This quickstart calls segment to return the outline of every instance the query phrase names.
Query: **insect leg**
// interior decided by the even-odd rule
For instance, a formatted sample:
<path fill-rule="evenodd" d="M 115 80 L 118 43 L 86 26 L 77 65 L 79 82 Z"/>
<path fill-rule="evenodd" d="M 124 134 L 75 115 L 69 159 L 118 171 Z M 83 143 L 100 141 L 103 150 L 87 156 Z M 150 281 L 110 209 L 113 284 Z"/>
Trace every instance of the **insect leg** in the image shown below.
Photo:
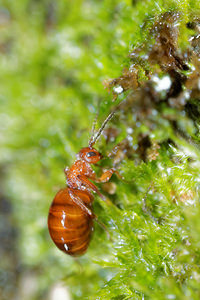
<path fill-rule="evenodd" d="M 100 221 L 99 221 L 97 216 L 94 214 L 93 213 L 94 219 L 99 225 L 104 231 L 105 229 L 105 231 L 107 235 L 108 239 L 112 241 L 112 239 L 108 230 L 104 224 Z"/>
<path fill-rule="evenodd" d="M 78 175 L 77 177 L 81 180 L 84 185 L 89 188 L 96 192 L 105 202 L 105 196 L 101 194 L 97 187 L 92 183 L 91 183 L 85 175 Z"/>
<path fill-rule="evenodd" d="M 103 183 L 104 183 L 110 180 L 111 177 L 114 172 L 118 178 L 124 182 L 130 184 L 132 184 L 134 180 L 129 181 L 124 178 L 115 168 L 112 168 L 108 170 L 103 172 L 103 173 L 100 178 L 90 178 L 93 180 L 98 183 L 102 182 Z"/>
<path fill-rule="evenodd" d="M 98 178 L 94 178 L 95 181 L 100 183 L 100 182 L 104 183 L 110 180 L 110 179 L 112 175 L 112 174 L 116 172 L 115 169 L 110 169 L 105 171 L 104 171 L 102 175 Z"/>
<path fill-rule="evenodd" d="M 99 221 L 97 216 L 82 202 L 81 198 L 76 195 L 71 189 L 69 189 L 69 193 L 71 197 L 71 198 L 74 202 L 76 204 L 87 214 L 97 222 L 103 229 L 106 232 L 108 239 L 112 240 L 109 232 L 105 225 L 100 221 Z"/>
<path fill-rule="evenodd" d="M 110 180 L 111 177 L 113 173 L 115 173 L 117 177 L 123 181 L 123 182 L 128 183 L 128 184 L 133 183 L 133 179 L 132 181 L 128 181 L 124 179 L 124 178 L 115 168 L 111 168 L 111 169 L 104 171 L 100 177 L 100 178 L 95 177 L 91 177 L 91 179 L 98 183 L 104 183 Z"/>
<path fill-rule="evenodd" d="M 72 190 L 73 189 L 69 189 L 69 193 L 73 202 L 79 206 L 86 214 L 93 218 L 94 218 L 94 214 L 92 212 L 83 202 L 80 197 L 77 196 Z"/>

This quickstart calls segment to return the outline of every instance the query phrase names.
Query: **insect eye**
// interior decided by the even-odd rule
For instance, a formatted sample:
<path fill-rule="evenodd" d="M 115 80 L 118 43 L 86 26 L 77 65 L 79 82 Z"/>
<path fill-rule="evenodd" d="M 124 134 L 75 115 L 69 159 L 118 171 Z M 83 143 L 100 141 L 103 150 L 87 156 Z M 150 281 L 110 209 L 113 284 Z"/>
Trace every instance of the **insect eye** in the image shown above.
<path fill-rule="evenodd" d="M 88 157 L 96 156 L 96 153 L 94 152 L 88 152 L 87 154 L 87 158 Z"/>

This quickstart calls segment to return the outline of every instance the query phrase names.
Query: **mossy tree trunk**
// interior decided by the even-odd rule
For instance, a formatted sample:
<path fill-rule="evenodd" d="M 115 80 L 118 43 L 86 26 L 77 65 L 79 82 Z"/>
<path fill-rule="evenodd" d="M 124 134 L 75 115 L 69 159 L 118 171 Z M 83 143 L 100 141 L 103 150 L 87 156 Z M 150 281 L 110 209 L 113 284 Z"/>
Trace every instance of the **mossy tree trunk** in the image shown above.
<path fill-rule="evenodd" d="M 20 299 L 48 299 L 54 285 L 61 282 L 69 289 L 73 299 L 200 299 L 200 228 L 199 183 L 200 153 L 199 149 L 200 91 L 200 6 L 198 1 L 136 1 L 122 0 L 31 1 L 20 0 L 13 2 L 5 1 L 0 6 L 0 46 L 1 80 L 0 92 L 1 106 L 1 146 L 0 165 L 4 169 L 3 194 L 12 202 L 12 215 L 7 216 L 11 224 L 16 224 L 17 238 L 17 254 L 7 260 L 20 257 L 14 269 L 21 279 L 20 284 L 15 288 Z M 96 224 L 92 241 L 86 254 L 76 260 L 62 253 L 51 243 L 47 228 L 48 209 L 56 192 L 65 185 L 63 169 L 71 165 L 80 149 L 88 144 L 95 115 L 99 110 L 97 128 L 114 108 L 117 112 L 109 123 L 95 147 L 106 157 L 94 171 L 100 174 L 101 168 L 116 167 L 121 177 L 114 175 L 109 183 L 97 185 L 108 201 L 103 202 L 96 196 L 93 211 L 109 230 L 112 240 L 108 239 L 105 232 Z M 21 291 L 27 273 L 33 279 L 29 294 Z M 6 287 L 8 283 L 4 263 L 2 273 L 5 279 L 1 294 L 2 299 L 6 299 Z"/>

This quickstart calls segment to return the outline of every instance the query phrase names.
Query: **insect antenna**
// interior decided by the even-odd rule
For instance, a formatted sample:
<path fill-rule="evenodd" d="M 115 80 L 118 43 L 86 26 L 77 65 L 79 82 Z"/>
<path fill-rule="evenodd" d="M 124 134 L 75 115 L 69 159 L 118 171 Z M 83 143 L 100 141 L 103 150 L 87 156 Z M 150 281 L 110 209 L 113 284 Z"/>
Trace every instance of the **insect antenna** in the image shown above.
<path fill-rule="evenodd" d="M 104 129 L 106 125 L 113 116 L 115 114 L 116 110 L 116 109 L 112 111 L 104 121 L 102 125 L 95 135 L 92 136 L 89 142 L 89 147 L 92 147 L 96 142 L 101 135 L 101 134 Z"/>
<path fill-rule="evenodd" d="M 97 122 L 98 117 L 100 108 L 100 101 L 98 101 L 97 111 L 95 117 L 94 121 L 93 122 L 91 133 L 91 137 L 89 141 L 89 146 L 94 137 L 95 133 L 95 129 Z"/>
<path fill-rule="evenodd" d="M 117 105 L 104 121 L 102 125 L 98 131 L 97 130 L 96 134 L 93 134 L 89 141 L 89 147 L 92 147 L 96 142 L 101 135 L 106 125 L 109 121 L 114 115 L 120 107 L 120 106 L 124 104 L 125 101 L 126 103 L 126 99 L 125 99 Z M 95 124 L 96 126 L 97 119 L 96 117 L 95 120 Z M 94 123 L 93 126 L 94 128 Z"/>

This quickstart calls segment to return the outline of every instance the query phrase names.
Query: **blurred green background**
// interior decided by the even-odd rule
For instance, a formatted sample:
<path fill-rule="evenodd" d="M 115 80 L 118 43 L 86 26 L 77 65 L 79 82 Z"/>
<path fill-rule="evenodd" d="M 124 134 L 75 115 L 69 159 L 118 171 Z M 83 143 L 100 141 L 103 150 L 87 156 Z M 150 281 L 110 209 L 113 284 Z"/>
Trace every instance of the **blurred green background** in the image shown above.
<path fill-rule="evenodd" d="M 189 18 L 199 7 L 198 1 L 172 1 L 88 0 L 60 1 L 44 0 L 22 0 L 14 1 L 6 0 L 0 2 L 0 140 L 1 144 L 0 155 L 0 300 L 107 299 L 200 299 L 200 224 L 199 215 L 200 211 L 198 194 L 200 178 L 199 171 L 200 150 L 193 145 L 175 137 L 168 122 L 160 119 L 160 123 L 153 132 L 154 138 L 159 142 L 172 138 L 181 146 L 180 151 L 169 148 L 161 148 L 158 161 L 134 163 L 133 159 L 126 159 L 120 167 L 121 174 L 128 180 L 134 179 L 133 184 L 128 184 L 113 176 L 112 182 L 118 187 L 115 193 L 109 196 L 110 203 L 103 203 L 96 197 L 94 209 L 99 218 L 108 228 L 113 240 L 109 241 L 104 231 L 96 225 L 92 241 L 86 254 L 76 260 L 60 252 L 51 241 L 48 233 L 47 222 L 48 209 L 54 196 L 60 188 L 65 186 L 64 168 L 72 164 L 78 151 L 87 144 L 99 102 L 98 128 L 114 105 L 112 101 L 112 95 L 103 86 L 103 80 L 120 76 L 123 68 L 128 65 L 128 52 L 145 39 L 145 30 L 142 26 L 148 20 L 153 22 L 154 16 L 170 10 L 179 10 L 187 22 Z M 107 146 L 103 135 L 96 146 L 105 154 L 116 144 L 123 139 L 129 131 L 126 123 L 121 123 L 115 118 L 112 122 L 119 131 L 117 138 Z M 165 218 L 163 224 L 158 224 L 142 210 L 142 199 L 153 180 L 157 191 L 150 193 L 148 202 L 157 217 Z M 194 124 L 185 114 L 179 112 L 180 123 L 189 135 L 194 135 Z M 173 190 L 191 195 L 188 201 L 172 201 Z M 143 124 L 131 137 L 133 139 L 138 130 L 148 133 L 148 127 Z M 179 163 L 171 158 L 172 154 L 179 158 Z M 182 44 L 184 45 L 187 34 L 183 34 Z M 188 158 L 189 152 L 192 157 L 193 165 Z M 199 145 L 199 133 L 195 140 Z M 169 112 L 177 115 L 176 109 Z M 118 102 L 124 98 L 123 94 Z"/>

